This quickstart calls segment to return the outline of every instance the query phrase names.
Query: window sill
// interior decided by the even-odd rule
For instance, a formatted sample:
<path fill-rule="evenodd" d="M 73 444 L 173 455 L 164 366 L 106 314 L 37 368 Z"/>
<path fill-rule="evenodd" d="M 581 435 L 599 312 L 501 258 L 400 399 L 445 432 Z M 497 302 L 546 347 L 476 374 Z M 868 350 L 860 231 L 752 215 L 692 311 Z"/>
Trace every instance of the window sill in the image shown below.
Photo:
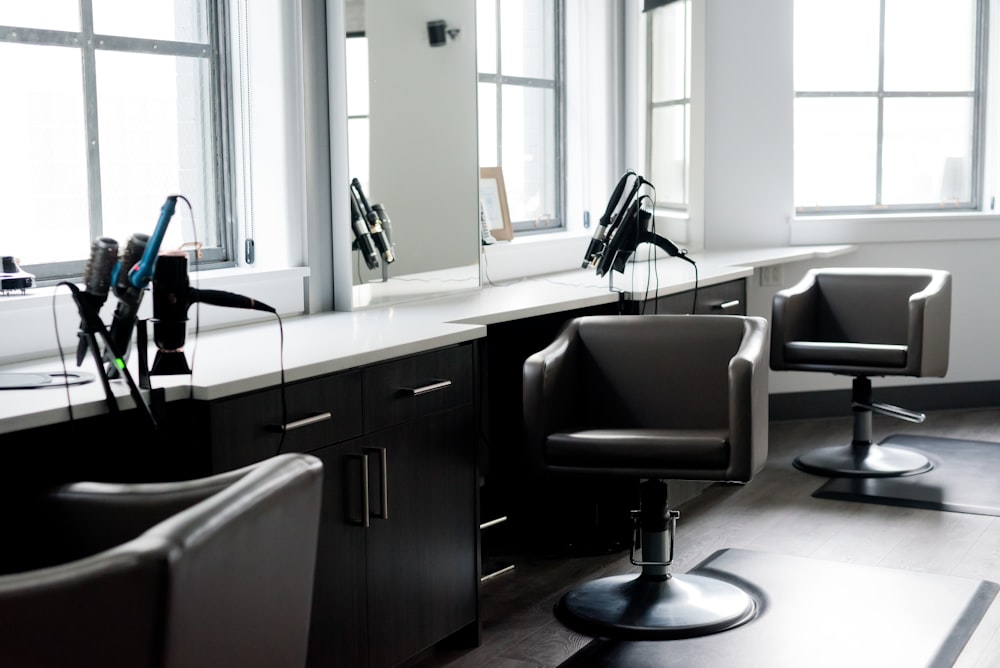
<path fill-rule="evenodd" d="M 79 314 L 68 287 L 56 285 L 29 289 L 26 294 L 12 293 L 0 297 L 0 317 L 6 323 L 3 348 L 0 352 L 0 363 L 9 363 L 45 357 L 58 353 L 59 345 L 65 350 L 75 349 L 79 322 Z M 304 284 L 309 274 L 309 268 L 299 267 L 267 270 L 240 268 L 221 269 L 205 272 L 191 272 L 190 277 L 192 288 L 228 291 L 247 296 L 274 307 L 282 316 L 305 313 L 305 295 Z M 209 306 L 202 306 L 198 311 L 197 326 L 203 331 L 259 320 L 270 315 L 257 311 Z M 101 313 L 103 322 L 110 323 L 118 300 L 110 296 Z M 140 306 L 139 319 L 152 317 L 152 298 L 145 296 Z M 188 326 L 193 329 L 195 322 L 194 309 L 190 309 Z"/>
<path fill-rule="evenodd" d="M 941 212 L 937 213 L 842 216 L 805 216 L 793 218 L 790 227 L 790 245 L 816 245 L 850 243 L 877 243 L 1000 239 L 1000 212 Z"/>
<path fill-rule="evenodd" d="M 481 271 L 484 283 L 503 281 L 530 276 L 547 274 L 580 268 L 589 240 L 593 234 L 592 230 L 568 231 L 553 233 L 516 236 L 511 241 L 501 241 L 481 247 L 482 253 Z"/>

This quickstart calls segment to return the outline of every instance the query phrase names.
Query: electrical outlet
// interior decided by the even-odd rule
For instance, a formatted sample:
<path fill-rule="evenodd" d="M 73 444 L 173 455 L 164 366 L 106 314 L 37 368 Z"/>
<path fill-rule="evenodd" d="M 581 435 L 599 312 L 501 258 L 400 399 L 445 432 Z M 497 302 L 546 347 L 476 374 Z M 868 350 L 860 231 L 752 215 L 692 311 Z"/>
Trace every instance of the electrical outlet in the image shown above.
<path fill-rule="evenodd" d="M 760 285 L 764 287 L 772 286 L 779 286 L 783 284 L 782 273 L 782 266 L 779 264 L 773 265 L 759 267 Z"/>

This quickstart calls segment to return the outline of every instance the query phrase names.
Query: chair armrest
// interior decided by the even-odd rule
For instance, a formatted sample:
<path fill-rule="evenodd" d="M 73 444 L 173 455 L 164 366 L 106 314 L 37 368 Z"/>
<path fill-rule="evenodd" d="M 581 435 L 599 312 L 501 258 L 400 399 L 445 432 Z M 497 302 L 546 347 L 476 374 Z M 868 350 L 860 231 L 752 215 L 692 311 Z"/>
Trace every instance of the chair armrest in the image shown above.
<path fill-rule="evenodd" d="M 749 481 L 765 464 L 768 452 L 768 412 L 769 322 L 761 317 L 749 316 L 744 318 L 744 335 L 740 346 L 729 364 L 729 408 L 731 455 L 728 474 L 733 481 Z"/>
<path fill-rule="evenodd" d="M 568 429 L 575 421 L 574 417 L 579 407 L 576 390 L 579 386 L 579 355 L 578 322 L 571 319 L 549 345 L 528 357 L 523 364 L 523 377 L 522 400 L 525 454 L 534 471 L 539 472 L 544 469 L 544 449 L 547 435 L 553 432 Z"/>
<path fill-rule="evenodd" d="M 907 365 L 916 375 L 942 377 L 946 375 L 949 361 L 951 297 L 951 273 L 941 270 L 933 270 L 931 279 L 924 289 L 912 295 L 909 300 L 908 347 L 908 357 Z"/>
<path fill-rule="evenodd" d="M 114 665 L 147 666 L 158 665 L 157 649 L 163 606 L 162 563 L 170 546 L 158 541 L 144 538 L 83 559 L 37 570 L 0 577 L 0 666 L 55 666 Z"/>
<path fill-rule="evenodd" d="M 790 340 L 810 340 L 816 317 L 818 288 L 814 271 L 810 269 L 796 285 L 777 292 L 773 298 L 770 331 L 770 367 L 776 370 L 785 369 L 784 344 Z"/>

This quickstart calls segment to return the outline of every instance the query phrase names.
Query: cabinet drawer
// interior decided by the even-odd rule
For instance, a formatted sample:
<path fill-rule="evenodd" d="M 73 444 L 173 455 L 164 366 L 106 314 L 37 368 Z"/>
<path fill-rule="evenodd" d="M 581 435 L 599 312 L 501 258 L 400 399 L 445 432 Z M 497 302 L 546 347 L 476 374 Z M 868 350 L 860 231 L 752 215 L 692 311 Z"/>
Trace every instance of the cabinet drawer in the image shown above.
<path fill-rule="evenodd" d="M 695 292 L 691 290 L 657 299 L 654 310 L 653 304 L 646 304 L 644 313 L 649 314 L 653 313 L 670 314 L 690 314 L 694 305 L 694 313 L 701 314 L 746 315 L 746 293 L 745 282 L 742 278 L 734 281 L 699 287 L 697 291 L 697 304 L 695 305 Z"/>
<path fill-rule="evenodd" d="M 364 428 L 366 433 L 397 424 L 431 413 L 471 403 L 473 395 L 473 358 L 471 344 L 442 349 L 368 367 L 363 370 Z"/>
<path fill-rule="evenodd" d="M 722 283 L 699 288 L 698 301 L 696 312 L 703 314 L 746 315 L 747 311 L 746 300 L 746 288 L 744 279 Z"/>
<path fill-rule="evenodd" d="M 307 452 L 328 445 L 359 436 L 362 429 L 361 373 L 356 371 L 289 384 L 285 388 L 286 414 L 282 414 L 282 391 L 280 387 L 213 402 L 210 415 L 213 469 L 217 471 L 228 470 L 275 455 L 280 445 L 282 452 L 297 451 Z"/>

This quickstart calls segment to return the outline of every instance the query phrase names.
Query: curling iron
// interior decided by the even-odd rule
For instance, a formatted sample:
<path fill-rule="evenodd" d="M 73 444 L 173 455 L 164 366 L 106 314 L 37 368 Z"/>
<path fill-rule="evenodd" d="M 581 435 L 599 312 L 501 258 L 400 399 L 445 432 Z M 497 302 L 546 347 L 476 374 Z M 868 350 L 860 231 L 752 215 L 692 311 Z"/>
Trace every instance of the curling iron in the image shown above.
<path fill-rule="evenodd" d="M 394 250 L 383 220 L 375 208 L 368 203 L 359 180 L 355 177 L 351 183 L 351 188 L 366 219 L 373 241 L 387 264 L 395 261 Z"/>
<path fill-rule="evenodd" d="M 370 233 L 368 225 L 363 214 L 355 192 L 351 187 L 351 203 L 352 227 L 355 238 L 355 246 L 360 252 L 369 270 L 373 270 L 379 267 L 379 255 L 376 249 Z"/>
<path fill-rule="evenodd" d="M 641 182 L 641 178 L 632 170 L 628 170 L 620 178 L 590 241 L 581 266 L 585 269 L 595 265 L 601 253 L 605 246 L 612 223 L 619 219 L 628 203 L 633 197 Z M 623 193 L 631 180 L 633 184 L 628 196 L 623 198 Z"/>
<path fill-rule="evenodd" d="M 169 196 L 161 209 L 161 213 L 152 236 L 136 232 L 129 241 L 118 263 L 112 270 L 111 279 L 112 290 L 119 301 L 114 313 L 109 337 L 110 341 L 109 350 L 105 350 L 109 377 L 116 378 L 123 367 L 128 356 L 130 343 L 138 312 L 145 290 L 152 278 L 156 267 L 159 248 L 168 225 L 175 211 L 177 196 Z"/>

